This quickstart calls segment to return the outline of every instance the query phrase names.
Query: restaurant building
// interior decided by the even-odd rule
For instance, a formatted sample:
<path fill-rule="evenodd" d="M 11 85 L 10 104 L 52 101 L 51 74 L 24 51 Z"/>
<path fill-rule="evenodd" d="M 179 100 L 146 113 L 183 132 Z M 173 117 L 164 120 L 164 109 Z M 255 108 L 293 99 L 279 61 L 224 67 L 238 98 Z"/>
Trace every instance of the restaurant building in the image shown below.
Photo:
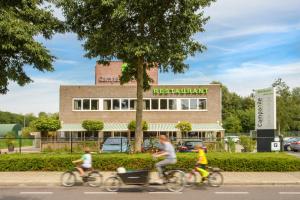
<path fill-rule="evenodd" d="M 115 61 L 106 66 L 97 63 L 95 70 L 95 85 L 64 85 L 60 86 L 60 107 L 59 113 L 62 127 L 59 131 L 62 137 L 79 137 L 99 137 L 104 138 L 118 136 L 133 137 L 134 133 L 129 132 L 127 126 L 130 121 L 135 120 L 136 100 L 136 83 L 133 81 L 124 85 L 120 85 L 119 78 L 121 72 L 122 62 Z M 215 138 L 224 136 L 224 130 L 222 127 L 222 117 L 221 112 L 222 108 L 221 101 L 221 90 L 220 85 L 216 84 L 202 85 L 160 85 L 158 78 L 158 69 L 155 68 L 148 71 L 149 76 L 153 79 L 150 90 L 144 92 L 144 107 L 143 118 L 148 124 L 148 130 L 144 132 L 144 137 L 155 137 L 161 134 L 165 134 L 172 138 Z M 91 135 L 84 130 L 81 125 L 83 120 L 99 120 L 104 122 L 104 129 L 96 135 Z M 182 121 L 186 121 L 192 123 L 192 132 L 181 134 L 175 126 Z"/>

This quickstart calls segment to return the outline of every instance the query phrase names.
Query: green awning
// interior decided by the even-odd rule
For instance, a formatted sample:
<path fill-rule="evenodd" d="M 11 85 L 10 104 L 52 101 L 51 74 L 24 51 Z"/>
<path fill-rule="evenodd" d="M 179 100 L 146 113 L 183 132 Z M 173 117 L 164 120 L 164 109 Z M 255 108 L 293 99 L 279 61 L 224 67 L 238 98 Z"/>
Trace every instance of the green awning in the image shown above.
<path fill-rule="evenodd" d="M 177 129 L 176 128 L 176 123 L 149 123 L 148 130 L 146 131 L 153 132 L 175 132 L 179 130 Z M 216 123 L 195 123 L 193 124 L 192 125 L 192 130 L 193 132 L 200 131 L 222 131 L 224 130 L 220 124 Z M 108 132 L 114 131 L 115 132 L 123 132 L 128 131 L 127 124 L 128 123 L 104 123 L 104 127 L 103 131 Z M 81 125 L 82 124 L 62 124 L 62 128 L 58 131 L 62 132 L 66 132 L 70 131 L 74 132 L 85 131 L 84 127 L 83 129 Z"/>

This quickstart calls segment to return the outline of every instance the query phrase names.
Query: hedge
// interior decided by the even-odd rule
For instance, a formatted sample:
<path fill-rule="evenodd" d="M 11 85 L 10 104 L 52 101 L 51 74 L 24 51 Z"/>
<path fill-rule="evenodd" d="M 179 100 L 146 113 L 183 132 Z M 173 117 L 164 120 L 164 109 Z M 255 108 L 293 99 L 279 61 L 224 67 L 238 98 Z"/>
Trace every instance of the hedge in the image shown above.
<path fill-rule="evenodd" d="M 212 166 L 218 167 L 225 171 L 237 171 L 241 172 L 260 171 L 300 171 L 300 159 L 283 153 L 208 153 L 207 158 L 208 156 L 209 165 Z M 15 154 L 3 155 L 0 155 L 0 171 L 64 171 L 73 167 L 72 160 L 80 158 L 80 154 Z M 118 167 L 122 166 L 128 169 L 148 169 L 153 170 L 155 169 L 154 164 L 158 161 L 153 160 L 150 154 L 136 154 L 132 155 L 124 154 L 93 154 L 93 164 L 94 168 L 104 171 L 114 171 Z M 182 153 L 178 155 L 178 163 L 172 167 L 188 170 L 192 168 L 196 160 L 197 155 L 194 153 Z"/>

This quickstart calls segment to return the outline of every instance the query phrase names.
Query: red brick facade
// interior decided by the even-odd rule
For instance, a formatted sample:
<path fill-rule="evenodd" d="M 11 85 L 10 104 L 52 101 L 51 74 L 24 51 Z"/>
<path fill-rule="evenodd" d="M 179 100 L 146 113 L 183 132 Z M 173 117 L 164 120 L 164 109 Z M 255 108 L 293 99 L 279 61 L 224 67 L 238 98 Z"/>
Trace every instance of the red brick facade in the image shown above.
<path fill-rule="evenodd" d="M 121 67 L 123 63 L 124 62 L 118 61 L 113 61 L 108 65 L 96 64 L 95 71 L 95 85 L 120 85 L 119 77 L 121 76 Z M 158 68 L 152 68 L 152 69 L 148 71 L 148 75 L 152 78 L 154 82 L 150 84 L 155 85 L 159 84 L 158 83 Z M 126 84 L 127 85 L 135 85 L 135 81 L 132 81 Z"/>

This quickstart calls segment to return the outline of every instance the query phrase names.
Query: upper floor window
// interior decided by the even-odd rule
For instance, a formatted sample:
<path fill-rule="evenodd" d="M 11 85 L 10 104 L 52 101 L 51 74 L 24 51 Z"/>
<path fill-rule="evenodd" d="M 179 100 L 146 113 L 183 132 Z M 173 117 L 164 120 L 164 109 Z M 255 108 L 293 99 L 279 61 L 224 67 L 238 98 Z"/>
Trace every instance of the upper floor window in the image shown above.
<path fill-rule="evenodd" d="M 83 99 L 83 110 L 90 110 L 90 99 Z"/>
<path fill-rule="evenodd" d="M 97 99 L 91 99 L 91 110 L 99 110 L 99 100 Z"/>
<path fill-rule="evenodd" d="M 75 99 L 74 102 L 74 110 L 81 110 L 82 108 L 82 100 L 80 99 Z"/>
<path fill-rule="evenodd" d="M 129 98 L 109 98 L 105 99 L 87 98 L 73 98 L 73 111 L 102 111 L 100 110 L 108 111 L 112 110 L 115 111 L 124 111 L 129 110 L 133 111 L 136 110 L 137 104 L 137 100 Z M 207 99 L 197 98 L 182 98 L 178 99 L 174 98 L 156 98 L 152 99 L 143 99 L 143 110 L 148 110 L 157 111 L 164 110 L 177 111 L 175 110 L 182 111 L 190 111 L 188 110 L 197 111 L 202 110 L 207 111 Z"/>

